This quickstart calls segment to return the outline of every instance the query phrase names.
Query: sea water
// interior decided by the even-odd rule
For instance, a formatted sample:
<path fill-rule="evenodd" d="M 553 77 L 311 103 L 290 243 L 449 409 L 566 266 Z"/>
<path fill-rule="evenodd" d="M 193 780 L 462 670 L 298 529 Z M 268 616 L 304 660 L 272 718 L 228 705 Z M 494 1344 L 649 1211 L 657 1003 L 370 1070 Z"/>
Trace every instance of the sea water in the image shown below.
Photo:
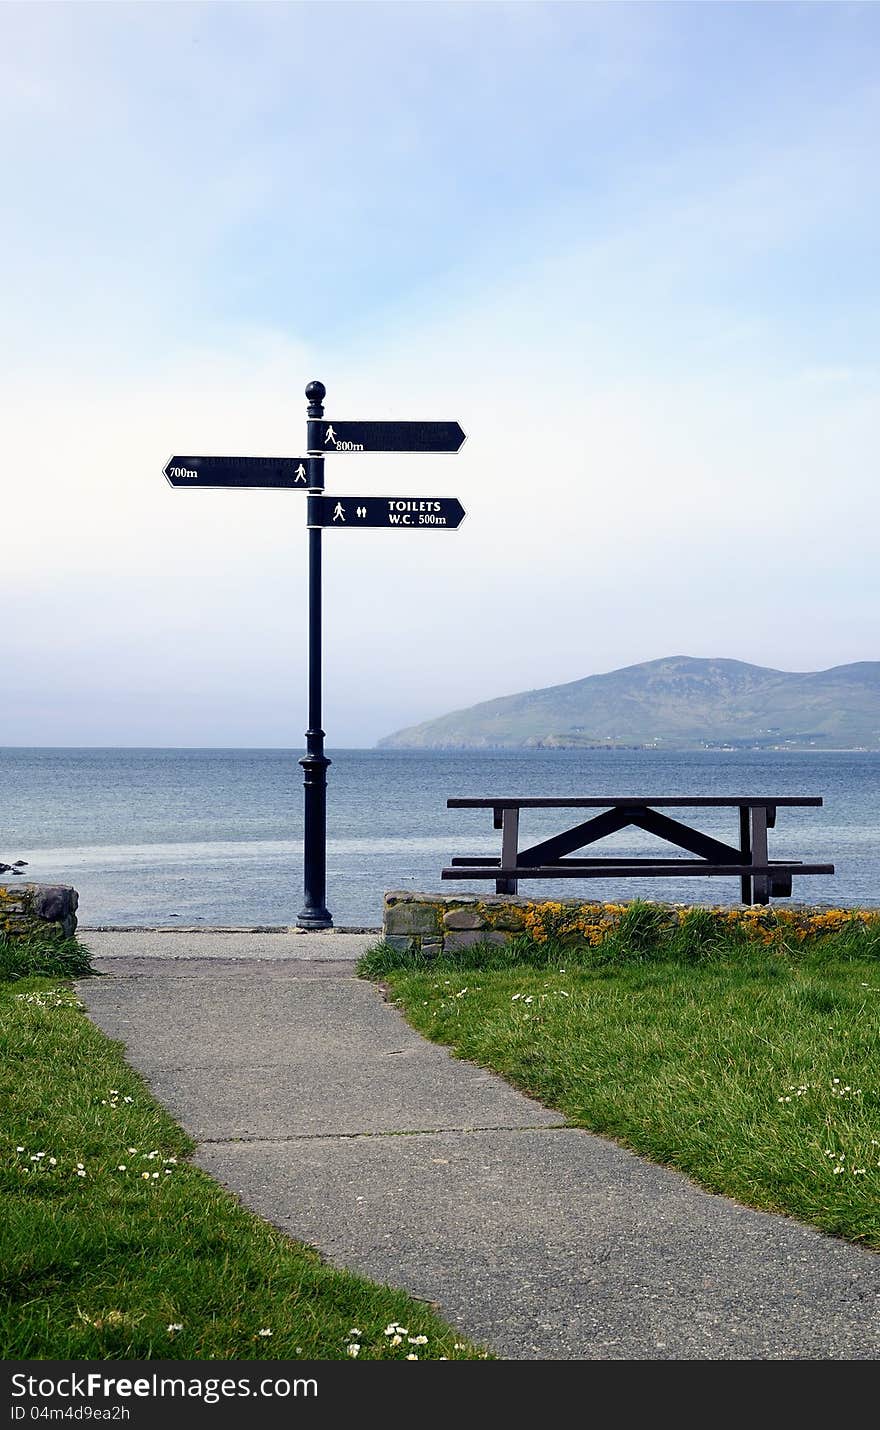
<path fill-rule="evenodd" d="M 212 749 L 40 749 L 0 748 L 0 863 L 27 860 L 26 879 L 73 884 L 79 891 L 81 925 L 291 925 L 302 906 L 302 776 L 297 751 Z M 795 879 L 794 900 L 880 905 L 880 753 L 577 751 L 398 752 L 355 749 L 329 751 L 327 901 L 337 926 L 379 926 L 385 889 L 494 892 L 491 882 L 440 882 L 440 871 L 454 855 L 500 853 L 500 834 L 492 828 L 492 812 L 446 810 L 450 796 L 755 795 L 821 795 L 826 803 L 819 809 L 781 809 L 770 837 L 770 857 L 836 864 L 836 876 Z M 543 897 L 652 898 L 735 903 L 739 897 L 738 879 L 524 881 L 519 892 Z M 665 858 L 679 852 L 632 828 L 620 832 L 589 852 L 636 856 L 652 851 Z M 676 810 L 671 813 L 729 842 L 738 843 L 737 810 Z M 570 811 L 523 811 L 521 845 L 558 831 L 579 818 Z"/>

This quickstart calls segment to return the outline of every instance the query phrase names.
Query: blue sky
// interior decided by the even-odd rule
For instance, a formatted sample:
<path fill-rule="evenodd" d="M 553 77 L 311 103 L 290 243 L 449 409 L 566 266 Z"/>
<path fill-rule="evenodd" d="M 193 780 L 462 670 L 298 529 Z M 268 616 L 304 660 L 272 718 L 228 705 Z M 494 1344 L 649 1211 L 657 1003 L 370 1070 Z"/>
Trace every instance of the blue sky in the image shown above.
<path fill-rule="evenodd" d="M 0 251 L 9 289 L 2 309 L 5 513 L 16 533 L 0 572 L 8 685 L 0 709 L 0 743 L 298 744 L 303 722 L 305 543 L 298 494 L 170 493 L 160 471 L 170 451 L 300 452 L 303 384 L 314 375 L 328 383 L 330 416 L 460 418 L 470 439 L 458 458 L 367 459 L 328 471 L 328 490 L 459 496 L 470 514 L 460 533 L 405 538 L 377 532 L 327 554 L 327 729 L 333 743 L 368 743 L 397 726 L 473 701 L 666 654 L 722 655 L 801 670 L 875 656 L 875 559 L 862 533 L 876 527 L 880 8 L 865 4 L 8 4 L 0 10 L 0 129 L 5 179 Z"/>

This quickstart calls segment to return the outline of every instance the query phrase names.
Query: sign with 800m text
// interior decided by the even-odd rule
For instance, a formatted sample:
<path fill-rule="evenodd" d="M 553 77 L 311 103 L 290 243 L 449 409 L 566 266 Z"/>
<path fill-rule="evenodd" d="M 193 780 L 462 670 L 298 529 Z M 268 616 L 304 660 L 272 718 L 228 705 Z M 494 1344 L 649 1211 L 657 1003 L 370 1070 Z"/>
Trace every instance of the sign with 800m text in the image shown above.
<path fill-rule="evenodd" d="M 308 421 L 308 446 L 313 453 L 380 452 L 437 453 L 457 453 L 466 439 L 459 422 L 373 421 L 348 421 L 330 422 L 322 419 Z"/>

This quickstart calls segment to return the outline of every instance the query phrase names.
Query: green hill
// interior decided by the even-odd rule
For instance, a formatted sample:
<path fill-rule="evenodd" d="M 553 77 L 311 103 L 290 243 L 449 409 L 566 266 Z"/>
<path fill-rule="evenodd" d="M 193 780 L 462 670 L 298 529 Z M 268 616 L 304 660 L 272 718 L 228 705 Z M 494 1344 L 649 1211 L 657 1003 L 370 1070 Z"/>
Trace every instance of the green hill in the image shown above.
<path fill-rule="evenodd" d="M 397 749 L 635 747 L 673 749 L 718 748 L 880 749 L 880 662 L 861 662 L 812 673 L 785 672 L 727 659 L 700 659 L 678 656 L 651 661 L 557 686 L 497 698 L 399 731 L 380 740 L 379 747 Z"/>

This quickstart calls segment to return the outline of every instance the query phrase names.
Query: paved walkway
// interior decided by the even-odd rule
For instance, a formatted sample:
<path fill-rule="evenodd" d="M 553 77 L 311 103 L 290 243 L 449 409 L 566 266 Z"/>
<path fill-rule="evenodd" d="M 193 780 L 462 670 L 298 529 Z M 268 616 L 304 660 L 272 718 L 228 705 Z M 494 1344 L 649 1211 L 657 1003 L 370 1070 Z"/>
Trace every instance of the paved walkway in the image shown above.
<path fill-rule="evenodd" d="M 306 950 L 302 935 L 89 933 L 86 940 L 109 977 L 80 982 L 79 991 L 96 1024 L 126 1045 L 129 1060 L 199 1144 L 195 1160 L 260 1214 L 336 1262 L 432 1302 L 461 1330 L 509 1359 L 880 1359 L 880 1257 L 801 1226 L 704 1193 L 684 1178 L 575 1128 L 494 1076 L 421 1039 L 373 986 L 354 977 L 354 957 L 373 940 L 370 935 L 318 934 L 317 953 L 291 955 L 277 939 Z"/>

